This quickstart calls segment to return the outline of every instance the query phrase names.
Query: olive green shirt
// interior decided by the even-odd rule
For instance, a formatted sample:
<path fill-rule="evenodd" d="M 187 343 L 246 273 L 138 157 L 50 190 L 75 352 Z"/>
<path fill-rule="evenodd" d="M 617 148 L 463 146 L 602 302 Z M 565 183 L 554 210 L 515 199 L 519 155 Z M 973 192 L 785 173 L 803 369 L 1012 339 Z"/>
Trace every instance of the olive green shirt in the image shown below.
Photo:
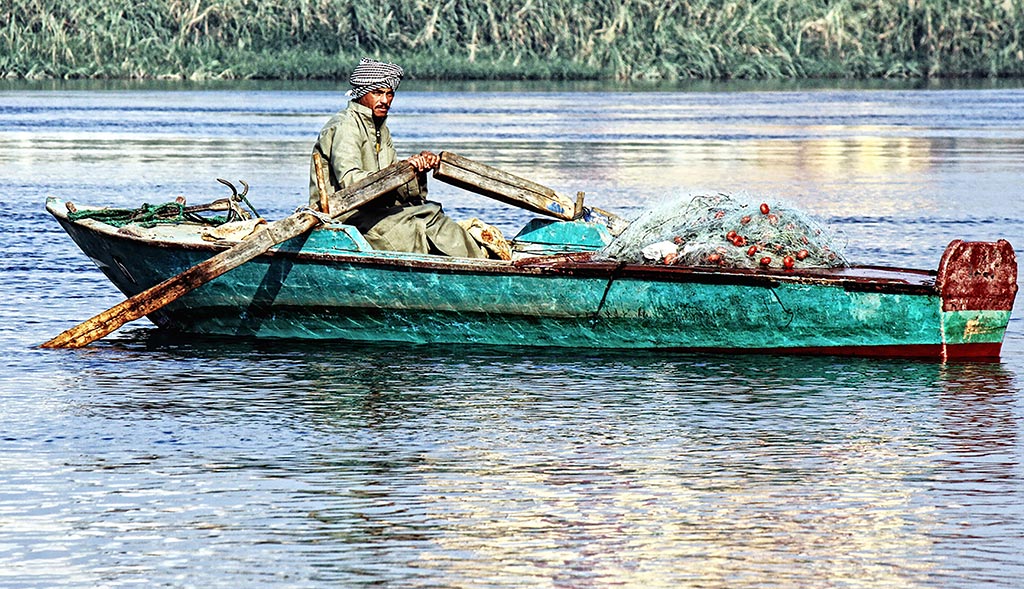
<path fill-rule="evenodd" d="M 370 108 L 351 100 L 346 109 L 337 113 L 324 125 L 313 148 L 327 164 L 324 179 L 329 190 L 333 192 L 349 186 L 373 173 L 383 169 L 397 161 L 396 154 L 390 132 L 384 120 L 375 121 Z M 388 195 L 374 202 L 372 206 L 381 208 L 405 204 L 418 204 L 426 198 L 427 190 L 424 176 L 421 181 L 409 183 L 395 191 L 394 195 Z M 310 206 L 316 209 L 319 205 L 319 194 L 315 164 L 311 160 L 310 169 Z"/>
<path fill-rule="evenodd" d="M 487 258 L 487 252 L 468 232 L 444 214 L 439 204 L 425 201 L 427 193 L 426 176 L 423 172 L 417 179 L 354 210 L 335 216 L 336 220 L 356 226 L 375 250 L 441 254 L 462 257 Z M 369 107 L 351 101 L 346 109 L 333 116 L 322 129 L 313 149 L 327 165 L 324 180 L 329 191 L 338 191 L 396 162 L 396 154 L 390 133 L 384 120 L 375 120 Z M 315 160 L 311 156 L 310 173 L 310 208 L 319 208 L 319 194 Z"/>

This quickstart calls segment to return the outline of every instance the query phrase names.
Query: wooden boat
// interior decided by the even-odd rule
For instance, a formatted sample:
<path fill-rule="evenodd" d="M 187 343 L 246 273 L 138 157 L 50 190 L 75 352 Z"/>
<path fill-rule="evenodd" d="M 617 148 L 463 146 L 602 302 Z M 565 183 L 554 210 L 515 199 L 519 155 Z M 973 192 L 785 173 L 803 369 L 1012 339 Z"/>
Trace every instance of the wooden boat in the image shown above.
<path fill-rule="evenodd" d="M 861 266 L 831 269 L 738 269 L 615 263 L 594 256 L 612 238 L 604 225 L 579 221 L 534 219 L 512 241 L 516 254 L 511 261 L 462 259 L 374 250 L 353 227 L 332 223 L 285 242 L 147 316 L 160 328 L 191 334 L 400 342 L 823 354 L 947 359 L 998 359 L 1017 289 L 1017 264 L 1009 242 L 951 242 L 935 271 Z M 119 229 L 93 219 L 69 220 L 67 203 L 51 198 L 46 207 L 83 251 L 125 295 L 132 296 L 238 243 L 231 238 L 212 241 L 203 238 L 203 225 L 184 223 L 146 228 L 129 225 Z"/>

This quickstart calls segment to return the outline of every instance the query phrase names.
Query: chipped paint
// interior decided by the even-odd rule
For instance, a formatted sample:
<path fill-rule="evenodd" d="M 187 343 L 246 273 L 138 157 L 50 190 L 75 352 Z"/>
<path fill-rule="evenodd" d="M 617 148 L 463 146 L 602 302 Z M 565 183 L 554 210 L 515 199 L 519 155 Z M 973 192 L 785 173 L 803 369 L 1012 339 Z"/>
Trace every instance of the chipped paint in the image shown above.
<path fill-rule="evenodd" d="M 942 318 L 944 341 L 950 344 L 1001 342 L 1010 316 L 1010 311 L 948 311 L 942 313 Z"/>
<path fill-rule="evenodd" d="M 783 352 L 943 358 L 997 358 L 1016 291 L 1016 260 L 1009 245 L 953 242 L 937 272 L 867 267 L 799 271 L 629 265 L 597 261 L 588 253 L 526 257 L 511 262 L 367 251 L 359 235 L 339 230 L 314 232 L 308 240 L 290 243 L 229 272 L 149 317 L 159 325 L 184 332 L 227 335 L 435 343 Z M 108 275 L 128 295 L 210 257 L 218 248 L 200 241 L 141 239 L 71 222 L 50 209 L 82 249 L 102 266 L 122 259 L 139 285 Z"/>

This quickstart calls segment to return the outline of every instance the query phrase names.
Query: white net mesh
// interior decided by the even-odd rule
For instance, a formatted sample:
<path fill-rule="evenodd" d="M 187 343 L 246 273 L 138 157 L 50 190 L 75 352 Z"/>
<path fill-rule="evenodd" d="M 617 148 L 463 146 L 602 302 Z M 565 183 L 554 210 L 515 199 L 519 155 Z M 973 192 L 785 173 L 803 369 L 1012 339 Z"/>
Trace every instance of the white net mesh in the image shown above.
<path fill-rule="evenodd" d="M 776 199 L 769 200 L 744 194 L 716 194 L 678 197 L 645 212 L 600 253 L 601 258 L 634 263 L 745 268 L 817 268 L 848 266 L 842 251 L 845 246 L 840 236 L 810 215 Z"/>

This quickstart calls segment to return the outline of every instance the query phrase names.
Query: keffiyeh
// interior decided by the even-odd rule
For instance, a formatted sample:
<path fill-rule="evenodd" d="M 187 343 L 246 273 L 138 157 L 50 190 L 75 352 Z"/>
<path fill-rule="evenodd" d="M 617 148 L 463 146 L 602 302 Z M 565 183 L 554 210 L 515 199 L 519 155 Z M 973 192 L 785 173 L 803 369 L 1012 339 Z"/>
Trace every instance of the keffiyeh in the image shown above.
<path fill-rule="evenodd" d="M 356 100 L 374 90 L 386 87 L 397 90 L 404 73 L 403 69 L 396 64 L 378 61 L 367 58 L 362 58 L 350 77 L 351 90 L 346 95 L 352 100 Z"/>

